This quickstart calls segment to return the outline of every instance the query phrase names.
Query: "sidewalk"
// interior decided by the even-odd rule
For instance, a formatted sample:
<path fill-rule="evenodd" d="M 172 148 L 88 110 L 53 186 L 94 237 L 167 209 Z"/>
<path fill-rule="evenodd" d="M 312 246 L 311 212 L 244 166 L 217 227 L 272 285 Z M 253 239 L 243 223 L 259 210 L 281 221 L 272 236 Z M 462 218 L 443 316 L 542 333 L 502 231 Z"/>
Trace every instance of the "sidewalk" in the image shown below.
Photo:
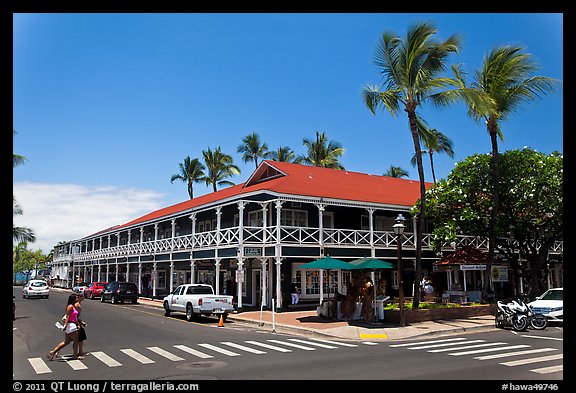
<path fill-rule="evenodd" d="M 477 329 L 494 329 L 494 316 L 490 315 L 473 317 L 465 319 L 439 320 L 413 323 L 401 328 L 396 324 L 386 322 L 375 324 L 370 324 L 326 319 L 318 316 L 315 310 L 305 311 L 286 311 L 274 313 L 268 310 L 261 311 L 245 311 L 229 314 L 227 321 L 240 321 L 261 326 L 272 331 L 292 331 L 300 334 L 319 335 L 343 339 L 368 340 L 398 340 L 431 335 L 465 332 Z M 144 298 L 139 298 L 140 303 L 162 307 L 161 301 Z"/>

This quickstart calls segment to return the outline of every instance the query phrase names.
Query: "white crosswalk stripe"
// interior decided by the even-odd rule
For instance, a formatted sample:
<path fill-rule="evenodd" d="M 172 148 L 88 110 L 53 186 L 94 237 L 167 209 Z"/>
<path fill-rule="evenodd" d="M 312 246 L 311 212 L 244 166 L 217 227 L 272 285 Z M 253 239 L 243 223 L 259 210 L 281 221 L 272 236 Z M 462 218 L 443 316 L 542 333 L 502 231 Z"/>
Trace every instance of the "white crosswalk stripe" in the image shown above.
<path fill-rule="evenodd" d="M 471 349 L 478 348 L 493 346 L 505 344 L 507 343 L 499 342 L 495 342 L 493 343 L 485 343 L 481 344 L 467 345 L 456 348 L 445 348 L 433 350 L 429 350 L 428 352 L 435 353 L 452 351 L 457 350 Z"/>
<path fill-rule="evenodd" d="M 525 345 L 521 344 L 522 345 L 515 345 L 492 348 L 467 351 L 461 352 L 449 353 L 449 355 L 454 356 L 460 356 L 473 354 L 480 353 L 498 351 L 512 349 L 521 348 L 525 348 L 530 347 L 529 345 Z"/>
<path fill-rule="evenodd" d="M 99 351 L 95 351 L 97 352 L 91 352 L 92 355 L 99 360 L 105 364 L 110 367 L 117 367 L 122 366 L 122 364 L 103 352 Z"/>
<path fill-rule="evenodd" d="M 66 362 L 70 367 L 76 371 L 81 370 L 87 369 L 88 367 L 83 363 L 79 360 L 75 359 L 76 360 L 66 360 Z"/>
<path fill-rule="evenodd" d="M 320 347 L 321 348 L 330 349 L 334 349 L 338 348 L 338 347 L 321 343 L 317 342 L 310 341 L 297 339 L 289 339 L 290 341 L 302 343 Z"/>
<path fill-rule="evenodd" d="M 343 342 L 328 340 L 323 339 L 311 338 L 311 340 L 318 341 L 323 343 L 336 345 L 339 346 L 352 347 L 356 347 L 359 345 L 347 343 Z"/>
<path fill-rule="evenodd" d="M 555 365 L 557 366 L 552 366 L 541 368 L 529 370 L 532 372 L 538 373 L 541 374 L 546 374 L 556 372 L 563 371 L 563 365 Z"/>
<path fill-rule="evenodd" d="M 523 359 L 512 361 L 500 363 L 500 364 L 508 366 L 515 366 L 535 363 L 553 360 L 563 359 L 563 354 L 555 354 L 557 355 L 552 355 L 533 358 Z"/>
<path fill-rule="evenodd" d="M 539 348 L 535 349 L 520 351 L 508 352 L 496 354 L 480 356 L 478 357 L 474 357 L 474 359 L 479 360 L 488 360 L 506 357 L 517 356 L 529 354 L 539 353 L 544 352 L 555 351 L 558 349 L 552 348 Z"/>
<path fill-rule="evenodd" d="M 143 364 L 149 364 L 154 363 L 156 362 L 147 357 L 131 349 L 121 349 L 121 353 L 122 352 L 134 359 Z"/>
<path fill-rule="evenodd" d="M 316 350 L 316 348 L 307 347 L 302 345 L 297 344 L 285 341 L 271 339 L 267 340 L 267 341 L 275 343 L 292 347 L 304 350 L 311 351 Z"/>
<path fill-rule="evenodd" d="M 271 345 L 266 343 L 256 342 L 258 341 L 251 341 L 249 340 L 245 342 L 247 343 L 265 348 L 277 351 L 286 353 L 287 352 L 292 352 L 292 350 L 285 348 L 280 347 Z"/>
<path fill-rule="evenodd" d="M 459 345 L 466 344 L 481 342 L 485 342 L 485 340 L 471 340 L 469 341 L 464 341 L 444 343 L 436 344 L 430 344 L 422 346 L 410 347 L 407 348 L 411 350 L 416 350 L 433 348 L 444 347 L 455 346 Z M 451 350 L 454 348 L 450 348 L 446 350 Z"/>
<path fill-rule="evenodd" d="M 227 356 L 242 356 L 239 354 L 213 345 L 206 343 L 201 343 L 203 344 L 198 344 L 198 345 L 203 347 L 223 354 Z"/>
<path fill-rule="evenodd" d="M 259 354 L 266 354 L 266 352 L 265 351 L 261 351 L 253 348 L 247 347 L 243 345 L 231 342 L 222 342 L 222 344 L 224 344 L 240 350 L 245 351 L 250 353 Z"/>
<path fill-rule="evenodd" d="M 434 344 L 448 342 L 458 341 L 467 340 L 464 338 L 459 337 L 461 338 L 456 338 L 444 339 L 428 341 L 420 342 L 413 342 L 398 344 L 392 344 L 389 346 L 393 348 L 400 347 L 427 344 Z"/>
<path fill-rule="evenodd" d="M 213 356 L 194 349 L 184 345 L 174 345 L 174 347 L 188 353 L 203 359 L 213 358 Z"/>
<path fill-rule="evenodd" d="M 158 354 L 159 355 L 164 357 L 172 361 L 181 361 L 185 359 L 169 352 L 158 347 L 148 347 L 148 349 Z"/>
<path fill-rule="evenodd" d="M 40 374 L 51 373 L 52 371 L 47 365 L 42 358 L 37 357 L 35 358 L 29 358 L 28 360 L 31 365 L 37 374 Z"/>

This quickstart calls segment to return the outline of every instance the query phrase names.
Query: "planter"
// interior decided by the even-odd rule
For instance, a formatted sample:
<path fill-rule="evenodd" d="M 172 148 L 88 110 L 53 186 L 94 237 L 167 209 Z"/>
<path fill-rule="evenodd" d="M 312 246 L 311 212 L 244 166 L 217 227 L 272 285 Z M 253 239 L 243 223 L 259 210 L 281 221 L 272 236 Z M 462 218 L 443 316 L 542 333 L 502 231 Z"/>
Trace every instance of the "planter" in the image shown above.
<path fill-rule="evenodd" d="M 495 305 L 487 304 L 485 305 L 465 306 L 450 308 L 421 309 L 415 310 L 405 310 L 404 313 L 406 323 L 410 323 L 437 320 L 445 320 L 467 318 L 475 316 L 488 315 L 494 315 L 495 311 Z M 393 310 L 385 310 L 385 321 L 390 322 L 399 323 L 399 309 Z"/>

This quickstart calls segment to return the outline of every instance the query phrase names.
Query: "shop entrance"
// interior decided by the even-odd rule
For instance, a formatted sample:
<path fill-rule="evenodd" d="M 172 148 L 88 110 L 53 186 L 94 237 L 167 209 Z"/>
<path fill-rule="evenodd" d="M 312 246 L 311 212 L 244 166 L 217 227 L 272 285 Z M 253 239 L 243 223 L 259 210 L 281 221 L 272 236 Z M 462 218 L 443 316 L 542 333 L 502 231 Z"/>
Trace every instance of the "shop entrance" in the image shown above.
<path fill-rule="evenodd" d="M 252 269 L 252 304 L 257 306 L 261 306 L 262 296 L 261 290 L 262 286 L 262 269 Z"/>

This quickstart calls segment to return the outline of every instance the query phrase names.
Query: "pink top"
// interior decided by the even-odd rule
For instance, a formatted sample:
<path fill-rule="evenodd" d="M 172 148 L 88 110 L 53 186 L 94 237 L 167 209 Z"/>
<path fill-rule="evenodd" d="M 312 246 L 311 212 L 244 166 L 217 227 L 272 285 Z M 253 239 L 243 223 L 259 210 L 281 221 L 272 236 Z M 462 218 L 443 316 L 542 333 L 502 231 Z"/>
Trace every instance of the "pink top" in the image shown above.
<path fill-rule="evenodd" d="M 73 310 L 70 314 L 69 318 L 69 322 L 77 323 L 77 317 L 79 312 L 72 306 Z"/>

